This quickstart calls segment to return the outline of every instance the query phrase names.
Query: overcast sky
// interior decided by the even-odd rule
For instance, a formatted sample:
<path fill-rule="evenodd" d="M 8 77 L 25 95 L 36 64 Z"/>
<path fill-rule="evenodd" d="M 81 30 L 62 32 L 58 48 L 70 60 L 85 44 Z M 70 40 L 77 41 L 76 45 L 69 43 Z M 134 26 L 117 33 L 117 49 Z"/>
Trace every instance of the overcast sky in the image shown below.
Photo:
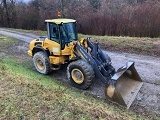
<path fill-rule="evenodd" d="M 16 0 L 19 1 L 28 2 L 32 0 Z"/>
<path fill-rule="evenodd" d="M 22 0 L 25 2 L 31 1 L 29 0 Z"/>

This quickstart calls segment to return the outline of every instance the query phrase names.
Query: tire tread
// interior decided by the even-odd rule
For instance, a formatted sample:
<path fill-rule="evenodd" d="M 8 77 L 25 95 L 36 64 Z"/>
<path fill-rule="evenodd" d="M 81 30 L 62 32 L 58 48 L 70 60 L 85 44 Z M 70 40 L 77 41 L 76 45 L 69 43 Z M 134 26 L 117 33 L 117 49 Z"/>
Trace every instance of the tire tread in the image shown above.
<path fill-rule="evenodd" d="M 83 60 L 76 60 L 78 61 L 74 61 L 69 64 L 67 68 L 67 76 L 69 80 L 70 80 L 72 85 L 78 88 L 83 89 L 87 89 L 91 84 L 94 77 L 95 77 L 93 69 L 90 64 L 89 64 Z M 82 68 L 80 69 L 82 69 L 84 73 L 85 79 L 83 83 L 84 84 L 78 84 L 74 82 L 73 81 L 70 74 L 70 67 L 72 66 L 77 66 Z"/>

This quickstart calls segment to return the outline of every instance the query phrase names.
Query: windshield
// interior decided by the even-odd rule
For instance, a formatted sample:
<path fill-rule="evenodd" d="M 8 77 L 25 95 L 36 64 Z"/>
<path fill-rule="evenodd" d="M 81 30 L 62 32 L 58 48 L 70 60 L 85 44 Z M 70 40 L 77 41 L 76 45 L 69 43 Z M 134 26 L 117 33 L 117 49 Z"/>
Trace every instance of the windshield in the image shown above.
<path fill-rule="evenodd" d="M 76 27 L 75 23 L 65 23 L 67 24 L 62 24 L 61 28 L 60 26 L 61 30 L 60 31 L 62 32 L 61 35 L 62 40 L 65 40 L 65 43 L 68 43 L 74 40 L 77 40 L 78 38 L 77 34 Z"/>

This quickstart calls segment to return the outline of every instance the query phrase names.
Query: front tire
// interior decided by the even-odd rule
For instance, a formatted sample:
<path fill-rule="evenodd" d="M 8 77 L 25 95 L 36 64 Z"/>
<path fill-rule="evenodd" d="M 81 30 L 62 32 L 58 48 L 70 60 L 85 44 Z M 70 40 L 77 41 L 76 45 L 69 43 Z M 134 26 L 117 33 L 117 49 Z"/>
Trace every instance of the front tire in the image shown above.
<path fill-rule="evenodd" d="M 43 52 L 38 52 L 34 54 L 33 58 L 33 62 L 36 69 L 36 70 L 42 74 L 49 74 L 51 70 L 50 65 L 49 59 L 45 53 Z"/>
<path fill-rule="evenodd" d="M 67 76 L 73 86 L 76 87 L 80 89 L 86 89 L 90 86 L 95 75 L 94 74 L 93 68 L 92 68 L 90 64 L 89 64 L 83 60 L 76 60 L 78 61 L 74 61 L 69 64 L 67 68 Z"/>

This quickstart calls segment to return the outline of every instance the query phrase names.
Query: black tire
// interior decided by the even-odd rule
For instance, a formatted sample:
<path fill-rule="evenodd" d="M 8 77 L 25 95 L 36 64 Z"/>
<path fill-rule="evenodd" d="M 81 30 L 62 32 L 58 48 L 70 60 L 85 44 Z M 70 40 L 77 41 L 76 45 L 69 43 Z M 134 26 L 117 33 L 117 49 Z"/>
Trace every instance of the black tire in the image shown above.
<path fill-rule="evenodd" d="M 94 77 L 95 77 L 93 69 L 90 64 L 89 64 L 83 60 L 76 60 L 78 61 L 74 61 L 69 64 L 67 68 L 67 75 L 68 79 L 73 86 L 78 88 L 81 89 L 87 89 L 91 84 Z"/>
<path fill-rule="evenodd" d="M 38 52 L 34 54 L 33 58 L 33 62 L 36 69 L 36 70 L 42 74 L 49 74 L 51 71 L 49 59 L 45 53 L 43 52 Z"/>

